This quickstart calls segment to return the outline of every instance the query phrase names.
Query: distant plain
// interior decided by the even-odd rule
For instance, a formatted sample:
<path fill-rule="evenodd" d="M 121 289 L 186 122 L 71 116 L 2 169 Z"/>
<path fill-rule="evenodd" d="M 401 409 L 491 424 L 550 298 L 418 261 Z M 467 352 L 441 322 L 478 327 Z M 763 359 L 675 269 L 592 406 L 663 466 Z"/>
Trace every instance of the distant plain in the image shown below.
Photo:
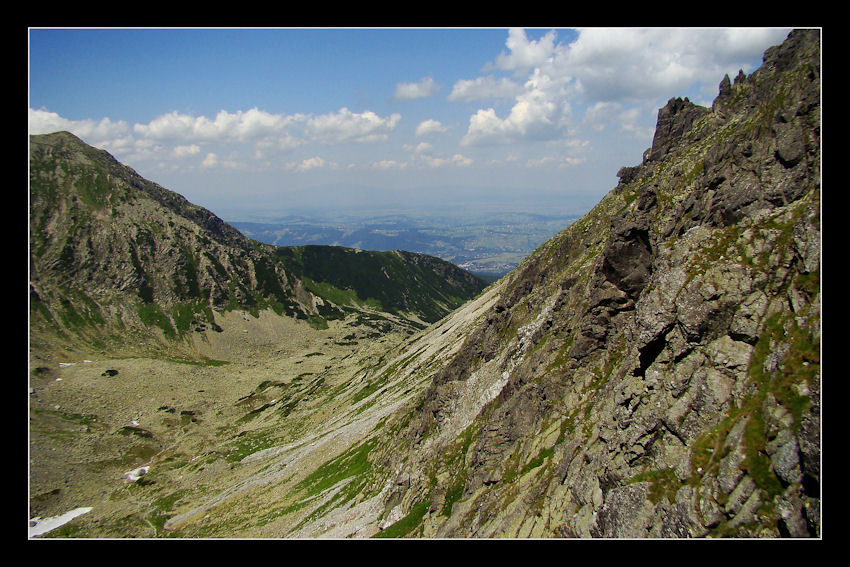
<path fill-rule="evenodd" d="M 307 212 L 267 218 L 257 217 L 251 220 L 227 221 L 246 236 L 264 243 L 282 246 L 331 245 L 377 251 L 402 250 L 427 254 L 449 261 L 489 281 L 494 281 L 508 272 L 540 245 L 580 216 L 573 214 L 546 214 L 527 212 L 493 211 L 472 212 L 468 211 L 417 212 L 413 209 L 397 212 Z"/>

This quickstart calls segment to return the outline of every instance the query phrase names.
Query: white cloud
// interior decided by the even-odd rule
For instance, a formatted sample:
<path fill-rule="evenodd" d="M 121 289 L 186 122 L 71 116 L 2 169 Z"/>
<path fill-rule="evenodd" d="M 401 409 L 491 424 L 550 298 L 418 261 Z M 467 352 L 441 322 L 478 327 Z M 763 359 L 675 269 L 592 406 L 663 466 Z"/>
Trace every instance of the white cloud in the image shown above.
<path fill-rule="evenodd" d="M 473 164 L 473 160 L 461 154 L 455 154 L 449 158 L 442 158 L 427 156 L 423 156 L 423 161 L 430 167 L 435 168 L 448 166 L 469 167 Z"/>
<path fill-rule="evenodd" d="M 578 165 L 585 162 L 587 160 L 582 157 L 556 156 L 548 156 L 540 158 L 526 160 L 526 168 L 536 168 L 550 166 L 554 166 L 560 168 Z"/>
<path fill-rule="evenodd" d="M 539 40 L 533 41 L 528 40 L 525 30 L 521 29 L 510 29 L 506 45 L 511 52 L 500 54 L 496 60 L 496 64 L 499 68 L 521 72 L 540 66 L 553 55 L 555 47 L 555 32 L 551 31 Z"/>
<path fill-rule="evenodd" d="M 346 142 L 366 142 L 381 141 L 387 139 L 389 133 L 394 130 L 401 118 L 401 114 L 395 113 L 384 119 L 371 111 L 366 111 L 362 113 L 354 113 L 346 108 L 341 108 L 338 112 L 310 118 L 305 127 L 305 131 L 310 138 L 319 141 L 332 144 Z"/>
<path fill-rule="evenodd" d="M 255 144 L 254 158 L 260 160 L 265 159 L 271 155 L 285 153 L 302 145 L 305 142 L 287 133 L 281 133 L 280 135 L 270 138 L 258 140 Z"/>
<path fill-rule="evenodd" d="M 643 124 L 658 114 L 655 108 L 651 113 L 645 106 L 636 106 L 624 107 L 620 102 L 604 102 L 600 101 L 589 107 L 586 111 L 583 120 L 584 124 L 597 131 L 602 131 L 612 126 L 623 132 L 634 134 L 639 140 L 651 140 L 654 130 L 654 126 Z"/>
<path fill-rule="evenodd" d="M 201 164 L 202 167 L 207 168 L 215 167 L 218 163 L 218 156 L 214 153 L 208 153 L 205 157 Z"/>
<path fill-rule="evenodd" d="M 524 85 L 524 92 L 516 98 L 514 105 L 505 119 L 499 118 L 493 108 L 479 111 L 470 118 L 468 130 L 461 142 L 462 145 L 468 145 L 492 143 L 502 143 L 521 140 L 552 140 L 564 135 L 570 122 L 571 112 L 569 101 L 564 92 L 564 86 L 561 82 L 536 70 Z"/>
<path fill-rule="evenodd" d="M 440 87 L 435 82 L 431 76 L 424 78 L 417 82 L 411 83 L 397 83 L 394 97 L 398 100 L 411 100 L 421 98 L 426 98 L 434 95 L 438 92 Z"/>
<path fill-rule="evenodd" d="M 421 142 L 414 146 L 407 144 L 403 145 L 403 149 L 409 152 L 414 153 L 425 153 L 429 152 L 433 149 L 432 144 L 425 142 Z"/>
<path fill-rule="evenodd" d="M 335 169 L 339 166 L 335 163 L 329 161 L 317 156 L 305 159 L 300 162 L 294 162 L 287 164 L 287 169 L 288 169 L 298 172 L 304 172 L 315 169 L 322 169 L 326 168 Z"/>
<path fill-rule="evenodd" d="M 400 169 L 404 169 L 407 167 L 407 163 L 403 162 L 399 162 L 395 160 L 381 160 L 371 164 L 370 169 L 381 170 Z"/>
<path fill-rule="evenodd" d="M 135 124 L 132 130 L 141 137 L 160 140 L 181 141 L 242 141 L 255 140 L 281 133 L 300 117 L 267 113 L 256 108 L 238 112 L 232 113 L 222 110 L 212 119 L 202 116 L 195 117 L 174 111 L 159 116 L 147 124 Z"/>
<path fill-rule="evenodd" d="M 429 119 L 421 122 L 416 128 L 415 135 L 419 137 L 434 133 L 442 133 L 449 129 L 438 121 L 433 119 Z"/>
<path fill-rule="evenodd" d="M 622 104 L 615 102 L 605 102 L 601 101 L 593 104 L 586 111 L 584 117 L 584 123 L 597 131 L 602 131 L 612 122 L 613 116 L 622 111 Z"/>
<path fill-rule="evenodd" d="M 748 62 L 760 59 L 764 49 L 783 40 L 789 30 L 776 29 L 746 30 L 741 29 L 591 28 L 578 30 L 578 37 L 570 43 L 558 43 L 554 29 L 535 41 L 530 41 L 523 30 L 511 29 L 506 44 L 508 50 L 496 57 L 496 68 L 528 75 L 507 116 L 499 116 L 493 107 L 480 109 L 470 117 L 466 134 L 461 141 L 462 145 L 554 140 L 567 136 L 572 122 L 572 108 L 578 104 L 590 104 L 583 123 L 601 132 L 608 124 L 617 124 L 620 130 L 643 138 L 655 124 L 641 125 L 638 119 L 647 117 L 624 105 L 657 106 L 671 96 L 682 96 L 690 89 L 699 86 L 713 98 L 719 83 L 725 73 L 735 74 L 739 68 L 749 73 Z M 478 93 L 482 95 L 498 83 L 490 77 L 457 83 L 450 98 L 470 100 Z"/>
<path fill-rule="evenodd" d="M 180 158 L 195 155 L 200 152 L 200 147 L 195 144 L 185 146 L 176 146 L 173 150 L 173 156 Z"/>
<path fill-rule="evenodd" d="M 522 93 L 523 87 L 515 82 L 507 78 L 503 78 L 497 79 L 491 76 L 487 76 L 469 80 L 464 79 L 456 82 L 448 98 L 451 101 L 469 101 L 487 99 L 512 98 Z"/>
<path fill-rule="evenodd" d="M 639 100 L 680 94 L 699 81 L 706 88 L 714 91 L 725 73 L 733 75 L 740 69 L 750 73 L 748 61 L 759 60 L 765 48 L 782 41 L 788 33 L 788 29 L 756 29 L 624 28 L 620 29 L 590 28 L 579 30 L 579 37 L 571 45 L 558 45 L 549 64 L 553 73 L 574 75 L 581 91 L 589 101 Z"/>
<path fill-rule="evenodd" d="M 125 137 L 129 131 L 129 125 L 123 121 L 112 122 L 108 117 L 97 121 L 89 119 L 83 120 L 70 120 L 63 118 L 56 113 L 43 109 L 36 110 L 28 109 L 28 134 L 42 134 L 60 131 L 68 131 L 80 137 L 100 141 Z"/>
<path fill-rule="evenodd" d="M 135 144 L 129 125 L 124 121 L 114 121 L 108 118 L 97 120 L 88 119 L 82 120 L 71 120 L 63 118 L 59 114 L 43 109 L 28 109 L 28 134 L 43 134 L 61 131 L 67 131 L 82 139 L 93 146 L 113 152 L 117 150 L 131 150 Z"/>

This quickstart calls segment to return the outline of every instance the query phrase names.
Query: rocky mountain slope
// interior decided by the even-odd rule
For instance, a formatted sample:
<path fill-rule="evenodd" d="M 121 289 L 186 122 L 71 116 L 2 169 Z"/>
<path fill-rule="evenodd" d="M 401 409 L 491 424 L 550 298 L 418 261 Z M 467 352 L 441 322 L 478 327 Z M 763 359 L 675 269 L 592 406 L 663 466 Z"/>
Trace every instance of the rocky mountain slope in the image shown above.
<path fill-rule="evenodd" d="M 402 253 L 378 255 L 328 247 L 285 249 L 252 241 L 208 211 L 143 178 L 105 152 L 88 146 L 67 132 L 30 137 L 30 273 L 31 341 L 38 352 L 159 352 L 181 358 L 197 358 L 199 345 L 209 343 L 209 334 L 222 331 L 216 313 L 241 309 L 255 316 L 266 311 L 324 326 L 331 320 L 368 312 L 361 322 L 384 328 L 395 325 L 416 329 L 436 320 L 480 291 L 485 283 L 447 262 L 415 254 Z M 364 289 L 362 283 L 366 267 L 356 274 L 348 269 L 369 259 L 372 273 L 392 271 L 393 290 Z M 335 262 L 346 264 L 335 272 L 318 268 Z M 306 267 L 300 259 L 306 254 L 310 257 Z"/>
<path fill-rule="evenodd" d="M 436 371 L 420 405 L 403 417 L 410 422 L 386 443 L 393 450 L 380 453 L 389 474 L 382 521 L 408 519 L 403 534 L 430 537 L 592 537 L 817 536 L 820 532 L 820 42 L 818 30 L 804 30 L 765 52 L 763 65 L 749 76 L 724 77 L 712 108 L 701 108 L 684 99 L 672 99 L 659 111 L 656 135 L 641 165 L 620 170 L 620 184 L 585 217 L 547 243 L 499 284 L 495 305 L 483 315 L 457 355 Z"/>
<path fill-rule="evenodd" d="M 540 247 L 513 272 L 452 313 L 413 336 L 395 334 L 346 346 L 338 320 L 308 336 L 236 348 L 227 367 L 191 367 L 159 361 L 101 360 L 56 370 L 37 381 L 32 403 L 45 419 L 45 439 L 74 439 L 80 447 L 73 467 L 51 469 L 56 476 L 39 484 L 35 499 L 43 513 L 59 513 L 78 506 L 94 506 L 57 535 L 124 537 L 567 537 L 572 538 L 817 537 L 821 534 L 820 33 L 800 29 L 765 53 L 763 65 L 748 76 L 724 77 L 711 109 L 674 97 L 659 113 L 655 137 L 641 164 L 619 170 L 620 182 L 593 210 Z M 124 391 L 123 405 L 113 409 L 87 393 L 113 390 Z M 62 476 L 71 468 L 102 480 L 97 485 Z M 145 466 L 143 482 L 122 480 L 120 471 Z M 240 336 L 231 323 L 223 334 L 232 345 Z M 121 435 L 131 415 L 139 429 Z M 152 375 L 158 380 L 155 392 L 144 389 Z"/>

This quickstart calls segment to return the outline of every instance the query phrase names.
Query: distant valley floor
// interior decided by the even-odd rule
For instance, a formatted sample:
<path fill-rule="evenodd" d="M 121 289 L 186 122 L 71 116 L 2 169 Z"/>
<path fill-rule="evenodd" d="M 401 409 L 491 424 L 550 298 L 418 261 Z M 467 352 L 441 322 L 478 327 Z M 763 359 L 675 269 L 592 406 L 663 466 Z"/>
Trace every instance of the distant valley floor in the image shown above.
<path fill-rule="evenodd" d="M 315 216 L 297 215 L 253 221 L 227 221 L 246 236 L 258 241 L 279 246 L 332 245 L 376 251 L 384 251 L 397 249 L 427 254 L 446 260 L 489 281 L 493 281 L 507 273 L 541 244 L 577 219 L 578 215 L 561 216 L 526 213 L 481 213 L 480 215 L 452 216 L 416 216 L 412 214 L 398 214 L 371 216 L 351 214 L 335 216 Z"/>

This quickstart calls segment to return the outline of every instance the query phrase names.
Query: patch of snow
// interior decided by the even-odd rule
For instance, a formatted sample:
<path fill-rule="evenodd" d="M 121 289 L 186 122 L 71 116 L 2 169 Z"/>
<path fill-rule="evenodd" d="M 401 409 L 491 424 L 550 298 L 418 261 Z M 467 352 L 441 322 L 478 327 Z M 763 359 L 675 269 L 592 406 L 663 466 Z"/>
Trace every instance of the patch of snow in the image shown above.
<path fill-rule="evenodd" d="M 39 517 L 34 518 L 29 521 L 28 533 L 28 537 L 37 537 L 61 526 L 75 518 L 92 510 L 90 506 L 72 510 L 59 516 L 43 519 Z"/>
<path fill-rule="evenodd" d="M 148 473 L 150 468 L 149 466 L 144 466 L 138 468 L 131 471 L 125 472 L 124 475 L 130 482 L 135 482 Z"/>

